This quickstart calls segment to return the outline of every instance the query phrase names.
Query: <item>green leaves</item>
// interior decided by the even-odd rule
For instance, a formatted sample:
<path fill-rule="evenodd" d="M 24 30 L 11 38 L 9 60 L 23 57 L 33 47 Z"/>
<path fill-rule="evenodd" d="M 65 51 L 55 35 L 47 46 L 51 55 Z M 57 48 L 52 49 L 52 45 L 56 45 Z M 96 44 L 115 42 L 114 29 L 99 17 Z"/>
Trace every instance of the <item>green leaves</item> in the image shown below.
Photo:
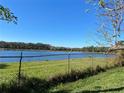
<path fill-rule="evenodd" d="M 9 9 L 4 7 L 1 5 L 0 6 L 0 20 L 4 20 L 8 22 L 12 22 L 16 24 L 17 24 L 17 17 L 15 16 L 14 15 Z"/>
<path fill-rule="evenodd" d="M 104 0 L 99 0 L 99 5 L 103 7 L 104 8 L 105 7 L 105 3 Z"/>

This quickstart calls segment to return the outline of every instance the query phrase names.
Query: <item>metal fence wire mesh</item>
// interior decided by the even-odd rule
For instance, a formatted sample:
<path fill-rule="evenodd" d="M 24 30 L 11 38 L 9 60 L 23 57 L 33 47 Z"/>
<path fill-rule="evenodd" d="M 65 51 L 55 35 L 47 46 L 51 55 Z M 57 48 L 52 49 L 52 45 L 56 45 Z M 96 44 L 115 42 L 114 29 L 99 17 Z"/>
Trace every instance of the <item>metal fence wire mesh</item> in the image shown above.
<path fill-rule="evenodd" d="M 65 54 L 58 54 L 40 55 L 24 56 L 22 52 L 21 53 L 19 56 L 0 56 L 0 59 L 14 59 L 14 58 L 18 59 L 18 62 L 0 62 L 0 83 L 5 83 L 10 81 L 16 78 L 18 78 L 18 82 L 20 83 L 20 81 L 21 75 L 25 75 L 29 77 L 39 77 L 37 78 L 47 79 L 55 76 L 55 75 L 71 73 L 71 71 L 75 71 L 77 70 L 81 71 L 87 69 L 89 67 L 91 67 L 93 70 L 96 66 L 100 66 L 102 67 L 108 65 L 110 65 L 113 59 L 114 58 L 110 57 L 107 53 L 102 59 L 102 57 L 98 57 L 93 55 L 87 55 L 85 56 L 80 53 L 76 53 L 72 54 L 71 53 Z M 59 60 L 62 56 L 64 60 Z M 33 58 L 37 58 L 37 62 L 36 59 Z M 56 60 L 53 60 L 54 59 Z"/>

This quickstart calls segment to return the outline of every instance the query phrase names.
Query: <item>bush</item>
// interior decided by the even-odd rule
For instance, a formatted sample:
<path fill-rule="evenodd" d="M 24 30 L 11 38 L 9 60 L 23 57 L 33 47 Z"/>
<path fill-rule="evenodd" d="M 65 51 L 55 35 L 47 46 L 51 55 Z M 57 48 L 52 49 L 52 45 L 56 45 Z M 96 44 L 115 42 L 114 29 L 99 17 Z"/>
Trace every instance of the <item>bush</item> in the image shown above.
<path fill-rule="evenodd" d="M 115 63 L 116 61 L 117 66 L 124 66 L 124 50 L 117 50 L 116 52 L 116 56 Z"/>

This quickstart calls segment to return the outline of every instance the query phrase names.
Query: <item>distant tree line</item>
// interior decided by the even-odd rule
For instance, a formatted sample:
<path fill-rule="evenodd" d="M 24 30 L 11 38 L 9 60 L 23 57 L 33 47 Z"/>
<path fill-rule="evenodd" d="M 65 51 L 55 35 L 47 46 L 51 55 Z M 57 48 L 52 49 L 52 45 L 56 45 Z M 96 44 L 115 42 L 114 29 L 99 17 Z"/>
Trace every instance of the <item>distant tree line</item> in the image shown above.
<path fill-rule="evenodd" d="M 48 44 L 38 43 L 31 43 L 17 42 L 10 42 L 0 41 L 0 48 L 3 49 L 29 49 L 40 50 L 44 50 L 59 51 L 77 51 L 92 52 L 104 52 L 109 48 L 107 47 L 96 47 L 92 46 L 80 48 L 72 48 L 62 47 L 58 47 L 52 46 Z"/>
<path fill-rule="evenodd" d="M 108 47 L 98 47 L 91 46 L 87 47 L 84 47 L 83 46 L 82 51 L 85 51 L 88 52 L 86 51 L 91 52 L 105 52 L 110 48 Z"/>
<path fill-rule="evenodd" d="M 32 49 L 45 50 L 50 50 L 51 46 L 49 44 L 35 43 L 37 44 L 31 43 L 17 42 L 10 42 L 0 41 L 0 48 L 5 49 Z"/>

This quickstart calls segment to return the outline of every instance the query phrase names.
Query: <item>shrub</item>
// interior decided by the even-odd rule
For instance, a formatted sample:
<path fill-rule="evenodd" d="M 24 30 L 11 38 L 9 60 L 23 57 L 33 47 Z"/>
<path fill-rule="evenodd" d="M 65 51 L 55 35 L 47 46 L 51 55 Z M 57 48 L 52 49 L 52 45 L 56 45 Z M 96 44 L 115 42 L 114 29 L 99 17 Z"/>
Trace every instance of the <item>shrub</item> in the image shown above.
<path fill-rule="evenodd" d="M 118 50 L 116 51 L 116 55 L 115 64 L 118 66 L 124 66 L 124 50 Z"/>

